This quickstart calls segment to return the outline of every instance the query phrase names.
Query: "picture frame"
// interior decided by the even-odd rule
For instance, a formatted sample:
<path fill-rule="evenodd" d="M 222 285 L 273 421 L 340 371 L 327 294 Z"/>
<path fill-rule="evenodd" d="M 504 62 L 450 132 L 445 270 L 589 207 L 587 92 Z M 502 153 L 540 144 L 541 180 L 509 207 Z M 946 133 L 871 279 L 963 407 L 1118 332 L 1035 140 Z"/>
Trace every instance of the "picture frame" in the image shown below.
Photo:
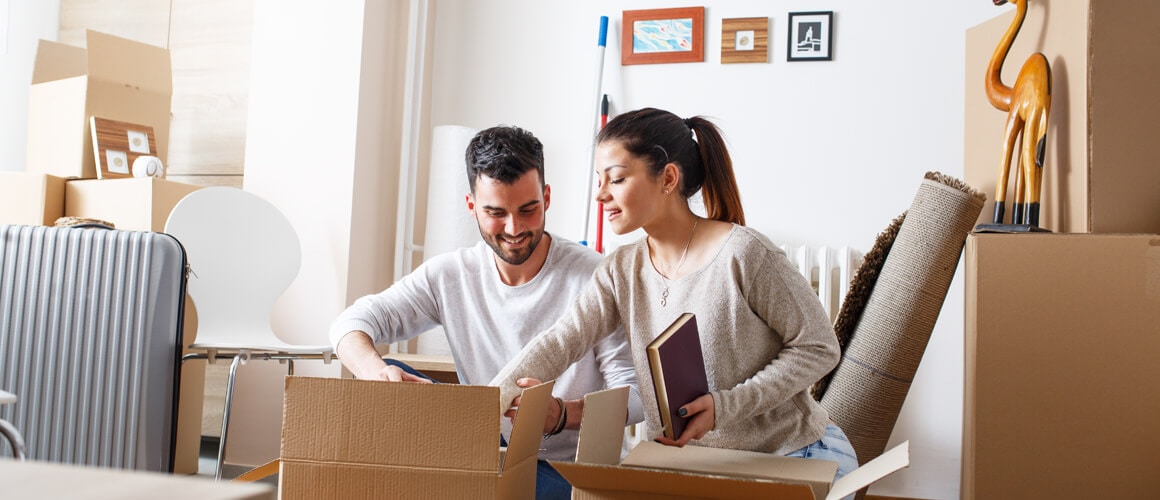
<path fill-rule="evenodd" d="M 149 126 L 119 121 L 94 116 L 90 118 L 90 125 L 97 179 L 133 178 L 133 164 L 138 157 L 155 155 L 157 151 L 156 141 L 153 128 Z"/>
<path fill-rule="evenodd" d="M 627 65 L 664 63 L 704 62 L 704 6 L 694 7 L 638 10 L 625 10 L 622 14 L 622 26 L 621 65 Z"/>
<path fill-rule="evenodd" d="M 830 61 L 833 57 L 833 11 L 818 11 L 814 12 L 792 12 L 788 14 L 788 22 L 787 61 L 791 62 L 804 61 Z"/>
<path fill-rule="evenodd" d="M 768 62 L 769 32 L 769 17 L 755 17 L 753 18 L 722 19 L 721 58 L 721 64 L 738 63 L 763 63 Z"/>

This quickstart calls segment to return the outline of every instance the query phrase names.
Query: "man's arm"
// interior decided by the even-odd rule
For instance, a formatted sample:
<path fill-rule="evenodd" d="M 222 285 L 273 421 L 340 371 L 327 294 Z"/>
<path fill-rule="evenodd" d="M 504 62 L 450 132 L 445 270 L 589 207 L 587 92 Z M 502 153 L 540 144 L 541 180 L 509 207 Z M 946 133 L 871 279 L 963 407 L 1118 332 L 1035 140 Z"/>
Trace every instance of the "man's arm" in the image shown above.
<path fill-rule="evenodd" d="M 364 332 L 358 330 L 349 332 L 339 340 L 335 351 L 342 363 L 356 378 L 366 380 L 399 381 L 430 383 L 430 381 L 410 374 L 397 367 L 388 365 L 384 362 L 375 348 L 370 336 Z"/>

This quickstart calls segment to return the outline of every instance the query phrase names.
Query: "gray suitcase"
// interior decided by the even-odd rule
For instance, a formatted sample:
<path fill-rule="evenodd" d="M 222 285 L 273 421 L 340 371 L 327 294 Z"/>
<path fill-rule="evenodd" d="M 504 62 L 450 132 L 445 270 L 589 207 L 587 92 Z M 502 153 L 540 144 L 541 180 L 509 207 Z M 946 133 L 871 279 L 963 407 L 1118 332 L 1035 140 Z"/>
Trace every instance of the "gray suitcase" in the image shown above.
<path fill-rule="evenodd" d="M 18 395 L 18 403 L 0 406 L 0 418 L 9 421 L 24 436 L 28 458 L 34 460 L 125 469 L 172 472 L 175 441 L 186 274 L 185 252 L 178 241 L 167 234 L 94 228 L 0 225 L 0 388 Z"/>

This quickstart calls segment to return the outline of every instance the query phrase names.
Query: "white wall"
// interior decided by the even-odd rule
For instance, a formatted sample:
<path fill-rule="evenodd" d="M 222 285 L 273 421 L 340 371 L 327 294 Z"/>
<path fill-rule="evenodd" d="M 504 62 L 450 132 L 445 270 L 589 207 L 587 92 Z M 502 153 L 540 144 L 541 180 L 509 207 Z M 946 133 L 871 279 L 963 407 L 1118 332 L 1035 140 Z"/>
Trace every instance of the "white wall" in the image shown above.
<path fill-rule="evenodd" d="M 0 22 L 7 22 L 6 26 L 0 29 L 0 37 L 6 32 L 6 39 L 0 45 L 0 171 L 25 171 L 28 98 L 37 43 L 40 39 L 57 40 L 60 21 L 60 2 L 36 0 L 0 0 L 0 9 L 7 9 L 7 15 L 0 18 Z"/>
<path fill-rule="evenodd" d="M 356 296 L 374 291 L 390 281 L 394 212 L 397 189 L 393 177 L 398 169 L 398 130 L 390 126 L 401 96 L 390 73 L 399 66 L 399 26 L 406 27 L 405 2 L 351 1 L 324 4 L 310 1 L 256 0 L 254 14 L 250 99 L 246 147 L 244 188 L 271 201 L 293 222 L 302 246 L 302 266 L 298 276 L 276 305 L 270 321 L 281 339 L 298 344 L 326 345 L 328 325 Z M 284 365 L 258 361 L 240 369 L 226 461 L 235 464 L 258 465 L 278 456 Z M 337 376 L 339 363 L 304 362 L 296 364 L 296 375 Z"/>
<path fill-rule="evenodd" d="M 778 242 L 800 244 L 849 244 L 867 251 L 877 233 L 909 206 L 925 171 L 933 170 L 962 178 L 964 91 L 982 91 L 982 68 L 977 68 L 979 88 L 964 89 L 965 29 L 1006 11 L 986 1 L 885 4 L 852 0 L 770 2 L 755 0 L 708 0 L 698 3 L 706 6 L 706 61 L 701 63 L 620 66 L 621 10 L 682 6 L 668 2 L 637 0 L 573 2 L 437 0 L 432 108 L 433 125 L 455 124 L 481 128 L 500 123 L 520 125 L 536 133 L 546 145 L 547 181 L 554 186 L 548 229 L 570 239 L 580 239 L 587 187 L 599 16 L 611 17 L 603 83 L 615 113 L 646 106 L 665 108 L 682 115 L 710 115 L 724 131 L 732 153 L 749 224 Z M 890 444 L 910 439 L 912 466 L 876 485 L 872 493 L 923 498 L 958 498 L 960 472 L 963 345 L 963 280 L 956 276 Z M 788 11 L 835 10 L 834 60 L 830 62 L 785 62 Z M 767 64 L 720 64 L 720 35 L 722 18 L 769 16 L 772 46 Z"/>

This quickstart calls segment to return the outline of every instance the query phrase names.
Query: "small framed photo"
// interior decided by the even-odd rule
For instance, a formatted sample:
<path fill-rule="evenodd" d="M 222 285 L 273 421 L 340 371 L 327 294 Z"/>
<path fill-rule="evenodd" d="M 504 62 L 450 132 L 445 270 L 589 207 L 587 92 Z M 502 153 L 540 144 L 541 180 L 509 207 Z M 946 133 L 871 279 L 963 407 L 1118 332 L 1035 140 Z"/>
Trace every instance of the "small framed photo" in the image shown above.
<path fill-rule="evenodd" d="M 152 127 L 144 125 L 124 122 L 92 116 L 90 120 L 91 135 L 98 179 L 123 178 L 133 177 L 132 166 L 138 157 L 155 154 L 157 147 Z"/>
<path fill-rule="evenodd" d="M 768 61 L 768 29 L 769 19 L 765 17 L 755 18 L 722 19 L 721 64 L 736 63 L 764 63 Z"/>
<path fill-rule="evenodd" d="M 704 62 L 704 7 L 676 8 L 623 11 L 621 61 L 622 65 L 689 62 Z"/>
<path fill-rule="evenodd" d="M 828 10 L 823 12 L 797 12 L 788 14 L 788 30 L 787 61 L 828 61 L 833 59 L 833 12 Z"/>

